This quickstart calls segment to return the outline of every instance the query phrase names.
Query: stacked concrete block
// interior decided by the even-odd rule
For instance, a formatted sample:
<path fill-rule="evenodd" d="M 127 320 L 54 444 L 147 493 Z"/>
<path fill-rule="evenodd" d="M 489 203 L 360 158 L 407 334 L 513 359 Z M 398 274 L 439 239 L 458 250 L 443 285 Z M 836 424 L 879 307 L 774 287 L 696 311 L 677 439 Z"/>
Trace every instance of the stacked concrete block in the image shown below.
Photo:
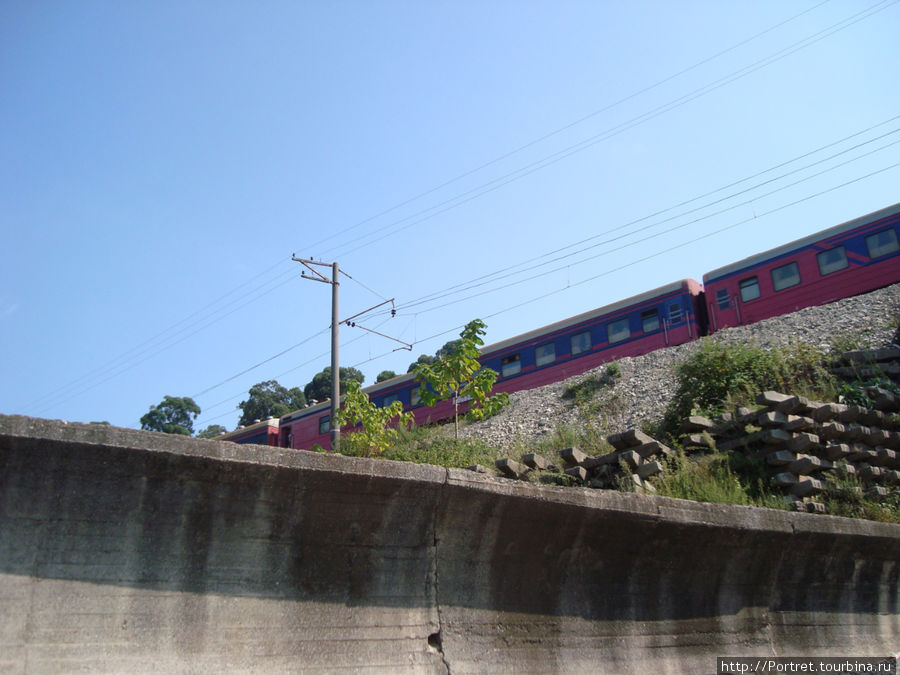
<path fill-rule="evenodd" d="M 674 454 L 670 448 L 636 429 L 631 430 L 610 436 L 607 439 L 615 451 L 603 455 L 589 456 L 575 448 L 567 448 L 559 451 L 559 456 L 566 465 L 565 473 L 591 487 L 601 489 L 616 489 L 628 484 L 638 491 L 655 492 L 651 479 L 665 473 L 665 458 Z"/>
<path fill-rule="evenodd" d="M 756 398 L 756 410 L 744 409 L 702 425 L 703 433 L 698 435 L 698 418 L 690 418 L 678 429 L 683 435 L 685 452 L 689 454 L 713 447 L 722 452 L 739 452 L 753 458 L 763 459 L 769 470 L 773 486 L 784 491 L 786 498 L 799 510 L 822 512 L 825 506 L 815 501 L 816 496 L 833 487 L 826 476 L 856 477 L 870 494 L 882 494 L 876 488 L 897 489 L 900 483 L 900 431 L 898 417 L 861 406 L 818 402 L 773 391 L 765 391 Z M 884 406 L 894 405 L 892 397 L 884 394 L 879 399 Z"/>

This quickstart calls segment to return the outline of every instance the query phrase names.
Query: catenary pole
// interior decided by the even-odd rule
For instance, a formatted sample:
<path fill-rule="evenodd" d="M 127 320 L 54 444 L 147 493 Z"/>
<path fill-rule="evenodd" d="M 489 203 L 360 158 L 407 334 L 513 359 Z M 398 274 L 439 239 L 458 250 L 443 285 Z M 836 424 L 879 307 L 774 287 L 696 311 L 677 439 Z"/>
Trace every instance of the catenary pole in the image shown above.
<path fill-rule="evenodd" d="M 338 316 L 339 306 L 339 266 L 336 261 L 330 265 L 310 259 L 302 259 L 292 255 L 292 260 L 301 263 L 316 276 L 310 276 L 301 271 L 302 278 L 332 284 L 331 365 L 332 377 L 330 419 L 329 424 L 330 430 L 331 448 L 332 452 L 338 452 L 340 443 L 340 429 L 336 422 L 340 401 L 339 344 L 339 320 Z M 332 271 L 332 279 L 328 278 L 312 266 L 331 267 Z"/>
<path fill-rule="evenodd" d="M 332 393 L 330 418 L 331 438 L 331 448 L 333 452 L 338 452 L 340 443 L 340 427 L 336 422 L 340 399 L 339 356 L 339 316 L 338 312 L 339 296 L 339 269 L 338 262 L 334 262 L 332 266 L 332 316 L 331 337 L 332 343 L 331 347 Z"/>

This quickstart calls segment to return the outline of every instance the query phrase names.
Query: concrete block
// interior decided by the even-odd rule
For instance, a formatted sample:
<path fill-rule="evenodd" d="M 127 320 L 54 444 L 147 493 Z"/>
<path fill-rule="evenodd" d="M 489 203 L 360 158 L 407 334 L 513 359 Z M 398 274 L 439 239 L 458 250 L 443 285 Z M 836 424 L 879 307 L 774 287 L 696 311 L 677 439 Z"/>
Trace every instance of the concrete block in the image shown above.
<path fill-rule="evenodd" d="M 869 496 L 878 497 L 885 497 L 890 496 L 891 490 L 882 486 L 872 486 L 865 490 L 865 494 Z"/>
<path fill-rule="evenodd" d="M 619 453 L 619 459 L 627 464 L 632 470 L 636 470 L 644 461 L 636 451 L 630 450 Z"/>
<path fill-rule="evenodd" d="M 713 443 L 709 436 L 701 433 L 696 433 L 694 434 L 690 434 L 682 437 L 682 444 L 687 447 L 713 448 Z"/>
<path fill-rule="evenodd" d="M 896 360 L 900 359 L 900 349 L 894 348 L 882 348 L 878 349 L 855 350 L 846 352 L 842 354 L 842 358 L 849 363 L 873 363 Z"/>
<path fill-rule="evenodd" d="M 868 434 L 870 430 L 869 428 L 858 424 L 851 424 L 846 426 L 843 438 L 845 441 L 853 443 L 862 441 Z"/>
<path fill-rule="evenodd" d="M 896 470 L 885 470 L 882 476 L 882 480 L 886 483 L 890 485 L 895 485 L 900 484 L 900 471 Z"/>
<path fill-rule="evenodd" d="M 808 452 L 819 447 L 820 443 L 820 439 L 816 434 L 804 433 L 797 434 L 787 442 L 787 448 L 794 452 Z"/>
<path fill-rule="evenodd" d="M 760 405 L 777 409 L 781 406 L 793 405 L 796 401 L 797 397 L 784 394 L 774 391 L 766 391 L 761 393 L 756 397 L 755 402 Z"/>
<path fill-rule="evenodd" d="M 824 482 L 813 478 L 806 478 L 798 481 L 791 489 L 792 494 L 800 497 L 804 497 L 822 492 L 825 488 Z"/>
<path fill-rule="evenodd" d="M 588 474 L 587 470 L 583 467 L 579 466 L 573 466 L 565 469 L 565 474 L 573 477 L 583 482 L 587 480 Z"/>
<path fill-rule="evenodd" d="M 900 468 L 900 459 L 897 452 L 893 450 L 885 448 L 876 448 L 876 457 L 871 459 L 870 463 L 874 465 L 890 468 Z"/>
<path fill-rule="evenodd" d="M 884 444 L 888 448 L 898 450 L 896 449 L 900 449 L 900 432 L 894 431 L 890 431 L 888 438 Z"/>
<path fill-rule="evenodd" d="M 890 432 L 885 430 L 873 427 L 874 428 L 870 428 L 869 433 L 863 438 L 863 442 L 871 446 L 884 446 L 890 438 Z"/>
<path fill-rule="evenodd" d="M 794 486 L 798 481 L 797 476 L 788 472 L 784 472 L 775 475 L 772 480 L 775 485 L 782 488 Z"/>
<path fill-rule="evenodd" d="M 638 467 L 637 472 L 640 477 L 645 479 L 649 477 L 657 474 L 663 471 L 663 465 L 658 461 L 651 461 L 643 464 Z"/>
<path fill-rule="evenodd" d="M 644 458 L 661 455 L 668 457 L 673 455 L 674 453 L 672 449 L 658 441 L 653 441 L 633 448 L 635 452 L 636 452 Z"/>
<path fill-rule="evenodd" d="M 495 461 L 495 465 L 505 477 L 517 479 L 521 478 L 529 471 L 528 467 L 516 461 L 509 458 L 500 458 Z"/>
<path fill-rule="evenodd" d="M 682 421 L 678 429 L 679 433 L 684 434 L 710 430 L 714 425 L 713 421 L 703 416 L 690 416 Z"/>
<path fill-rule="evenodd" d="M 765 444 L 776 446 L 781 446 L 787 444 L 787 442 L 791 440 L 792 434 L 781 429 L 767 429 L 762 432 L 760 438 Z"/>
<path fill-rule="evenodd" d="M 838 474 L 845 477 L 848 476 L 854 476 L 857 474 L 857 470 L 855 466 L 847 462 L 838 462 L 834 464 L 834 468 Z"/>
<path fill-rule="evenodd" d="M 790 464 L 797 459 L 795 453 L 785 450 L 782 450 L 771 453 L 765 457 L 768 465 L 773 466 L 785 466 Z"/>
<path fill-rule="evenodd" d="M 582 464 L 587 457 L 587 455 L 579 450 L 575 447 L 571 447 L 560 450 L 558 453 L 567 466 L 577 466 Z"/>
<path fill-rule="evenodd" d="M 615 466 L 619 460 L 619 452 L 613 452 L 595 457 L 587 457 L 581 462 L 581 466 L 589 470 L 599 467 L 603 467 L 612 465 Z"/>
<path fill-rule="evenodd" d="M 641 431 L 636 429 L 629 429 L 627 431 L 611 435 L 607 438 L 608 442 L 618 450 L 622 450 L 648 443 L 655 440 Z"/>
<path fill-rule="evenodd" d="M 825 457 L 830 460 L 834 460 L 849 456 L 851 453 L 851 448 L 848 444 L 840 443 L 830 443 L 825 446 L 824 451 Z"/>
<path fill-rule="evenodd" d="M 809 513 L 814 513 L 823 514 L 827 513 L 826 505 L 822 503 L 810 501 L 806 503 L 807 511 Z"/>
<path fill-rule="evenodd" d="M 866 412 L 866 408 L 856 405 L 849 405 L 845 410 L 838 414 L 837 418 L 840 423 L 852 423 L 857 421 Z"/>
<path fill-rule="evenodd" d="M 780 427 L 788 423 L 788 416 L 776 410 L 761 413 L 757 418 L 757 424 L 761 427 L 765 428 Z"/>
<path fill-rule="evenodd" d="M 862 444 L 856 443 L 851 446 L 851 452 L 847 457 L 848 460 L 854 462 L 870 462 L 877 459 L 877 452 L 873 449 L 869 448 Z"/>
<path fill-rule="evenodd" d="M 800 455 L 795 461 L 788 465 L 787 470 L 791 473 L 800 476 L 820 469 L 822 460 L 817 457 L 813 457 L 808 455 Z"/>
<path fill-rule="evenodd" d="M 825 471 L 832 470 L 834 466 L 833 462 L 815 456 L 801 455 L 795 462 L 788 466 L 788 471 L 801 475 L 817 471 Z"/>
<path fill-rule="evenodd" d="M 544 457 L 536 453 L 530 453 L 522 455 L 522 462 L 532 469 L 539 470 L 546 470 L 549 468 L 550 464 Z"/>
<path fill-rule="evenodd" d="M 879 478 L 883 475 L 884 471 L 881 467 L 867 465 L 859 469 L 858 474 L 861 480 L 868 482 L 873 481 Z"/>
<path fill-rule="evenodd" d="M 843 424 L 835 422 L 823 423 L 818 428 L 818 434 L 821 441 L 838 440 L 843 440 L 846 428 Z"/>
<path fill-rule="evenodd" d="M 859 423 L 868 426 L 885 426 L 885 417 L 884 413 L 878 410 L 869 410 L 859 418 Z"/>
<path fill-rule="evenodd" d="M 815 422 L 811 418 L 803 416 L 789 415 L 787 417 L 787 422 L 782 427 L 785 431 L 792 432 L 798 432 L 813 431 L 816 426 Z"/>
<path fill-rule="evenodd" d="M 812 418 L 819 423 L 827 422 L 837 418 L 840 413 L 847 409 L 846 405 L 835 403 L 826 403 L 816 407 L 813 411 Z"/>

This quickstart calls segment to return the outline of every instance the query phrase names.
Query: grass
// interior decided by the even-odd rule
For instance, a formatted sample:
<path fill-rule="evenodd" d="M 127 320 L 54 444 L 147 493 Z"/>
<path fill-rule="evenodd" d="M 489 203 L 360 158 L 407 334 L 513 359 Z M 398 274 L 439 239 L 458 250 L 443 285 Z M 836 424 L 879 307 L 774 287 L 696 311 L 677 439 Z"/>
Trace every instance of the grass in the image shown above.
<path fill-rule="evenodd" d="M 759 392 L 771 389 L 822 400 L 835 400 L 838 382 L 828 369 L 829 362 L 825 352 L 809 345 L 796 343 L 787 347 L 765 348 L 751 344 L 730 344 L 707 338 L 692 355 L 677 367 L 678 386 L 675 394 L 667 407 L 658 431 L 668 439 L 673 439 L 680 421 L 693 414 L 715 417 L 727 409 L 742 405 L 750 405 Z"/>
<path fill-rule="evenodd" d="M 431 464 L 448 468 L 463 468 L 476 464 L 493 466 L 496 459 L 504 454 L 500 449 L 473 438 L 462 438 L 457 440 L 442 433 L 436 427 L 416 427 L 411 429 L 398 429 L 398 440 L 382 453 L 379 458 L 400 461 Z M 341 453 L 354 456 L 352 450 L 343 447 Z"/>

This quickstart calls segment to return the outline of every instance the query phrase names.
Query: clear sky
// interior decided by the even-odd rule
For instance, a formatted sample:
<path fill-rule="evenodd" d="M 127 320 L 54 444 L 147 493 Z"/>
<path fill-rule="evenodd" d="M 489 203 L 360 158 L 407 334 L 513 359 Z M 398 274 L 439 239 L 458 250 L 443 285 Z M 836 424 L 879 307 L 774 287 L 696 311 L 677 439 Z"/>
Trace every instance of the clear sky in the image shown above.
<path fill-rule="evenodd" d="M 195 429 L 215 423 L 235 428 L 239 403 L 253 384 L 269 379 L 301 387 L 329 362 L 330 288 L 302 279 L 291 254 L 338 263 L 353 279 L 341 279 L 341 318 L 394 297 L 398 316 L 374 315 L 363 324 L 413 344 L 413 349 L 342 326 L 342 364 L 360 367 L 370 384 L 384 368 L 402 372 L 420 353 L 432 353 L 475 316 L 487 321 L 489 343 L 714 268 L 900 201 L 900 3 L 896 0 L 474 1 L 142 2 L 1 0 L 0 16 L 0 412 L 137 427 L 143 414 L 166 395 L 194 397 L 203 410 Z"/>

